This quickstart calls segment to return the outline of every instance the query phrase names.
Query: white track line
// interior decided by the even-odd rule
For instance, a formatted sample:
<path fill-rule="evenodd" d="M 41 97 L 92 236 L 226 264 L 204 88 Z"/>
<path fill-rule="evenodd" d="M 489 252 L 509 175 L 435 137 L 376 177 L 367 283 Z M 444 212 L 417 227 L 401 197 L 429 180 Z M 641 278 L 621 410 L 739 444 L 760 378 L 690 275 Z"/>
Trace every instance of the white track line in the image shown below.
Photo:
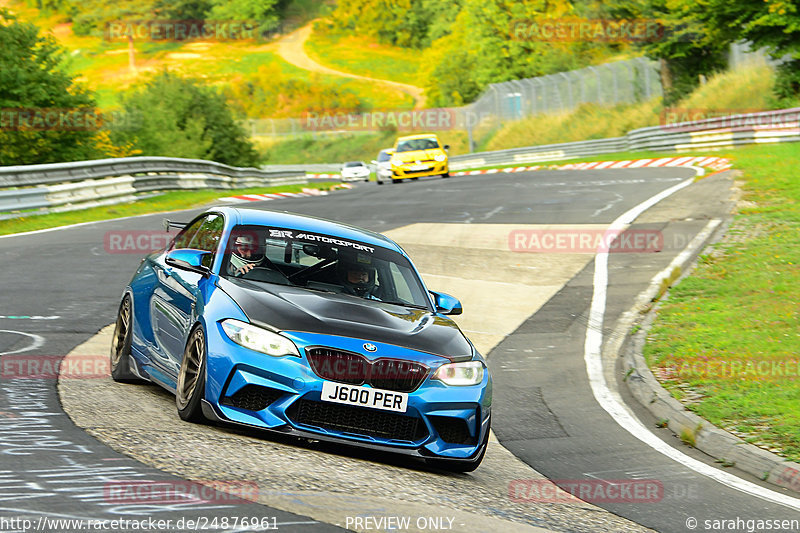
<path fill-rule="evenodd" d="M 44 345 L 45 340 L 42 336 L 25 332 L 13 330 L 0 330 L 0 333 L 9 333 L 24 336 L 33 340 L 29 346 L 12 351 L 6 352 L 0 352 L 0 356 L 3 356 L 21 353 L 36 349 Z"/>
<path fill-rule="evenodd" d="M 632 435 L 655 450 L 690 469 L 729 487 L 770 502 L 776 503 L 800 511 L 800 500 L 771 490 L 712 467 L 683 453 L 664 442 L 643 425 L 624 403 L 619 394 L 610 390 L 604 378 L 601 350 L 603 339 L 602 330 L 607 297 L 608 271 L 608 252 L 600 252 L 595 257 L 595 265 L 593 295 L 586 335 L 584 360 L 592 392 L 600 405 L 618 424 Z M 611 223 L 609 230 L 620 229 L 631 223 L 645 210 L 694 182 L 693 177 L 659 193 L 626 212 Z M 692 167 L 701 174 L 703 170 Z"/>

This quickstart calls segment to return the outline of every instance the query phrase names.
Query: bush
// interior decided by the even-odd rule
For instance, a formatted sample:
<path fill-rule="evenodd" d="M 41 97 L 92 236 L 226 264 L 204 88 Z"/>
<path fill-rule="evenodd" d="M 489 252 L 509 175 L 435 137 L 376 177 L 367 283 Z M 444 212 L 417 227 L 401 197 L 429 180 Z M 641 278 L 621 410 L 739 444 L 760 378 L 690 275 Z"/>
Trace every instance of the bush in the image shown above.
<path fill-rule="evenodd" d="M 129 143 L 145 155 L 205 159 L 236 166 L 251 166 L 257 163 L 257 155 L 243 127 L 234 120 L 232 112 L 224 96 L 196 80 L 185 78 L 163 71 L 135 90 L 123 100 L 124 112 L 127 118 L 123 123 L 126 127 L 116 128 L 113 137 L 117 144 Z"/>

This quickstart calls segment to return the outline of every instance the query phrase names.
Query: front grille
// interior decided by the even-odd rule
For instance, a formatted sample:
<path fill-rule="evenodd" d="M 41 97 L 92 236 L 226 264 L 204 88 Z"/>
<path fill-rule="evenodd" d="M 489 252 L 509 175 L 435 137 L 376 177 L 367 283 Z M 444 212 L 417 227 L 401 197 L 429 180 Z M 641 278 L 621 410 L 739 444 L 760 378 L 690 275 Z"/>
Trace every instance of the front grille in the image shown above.
<path fill-rule="evenodd" d="M 379 359 L 372 363 L 370 371 L 369 383 L 376 388 L 405 392 L 410 392 L 416 390 L 425 378 L 428 370 L 425 366 L 418 363 L 403 360 L 389 359 Z"/>
<path fill-rule="evenodd" d="M 366 358 L 358 354 L 321 348 L 316 348 L 308 351 L 308 359 L 312 369 L 319 376 L 324 379 L 355 385 L 361 385 L 365 383 L 368 376 L 369 362 Z"/>
<path fill-rule="evenodd" d="M 282 391 L 266 387 L 249 384 L 239 390 L 232 396 L 225 397 L 222 401 L 222 405 L 231 406 L 252 411 L 259 411 L 264 409 L 284 394 Z"/>
<path fill-rule="evenodd" d="M 420 386 L 428 374 L 428 368 L 420 363 L 398 359 L 383 358 L 370 362 L 364 355 L 325 348 L 312 348 L 307 351 L 308 360 L 313 371 L 320 377 L 327 380 L 353 385 L 369 384 L 375 388 L 404 392 L 412 392 Z"/>
<path fill-rule="evenodd" d="M 444 441 L 453 444 L 475 444 L 475 438 L 471 436 L 465 420 L 459 418 L 451 417 L 429 416 L 431 422 L 439 436 Z"/>
<path fill-rule="evenodd" d="M 295 402 L 287 411 L 287 415 L 296 423 L 331 430 L 358 435 L 401 441 L 416 442 L 426 437 L 428 433 L 425 425 L 420 418 L 377 410 L 367 409 L 356 407 L 302 399 Z"/>

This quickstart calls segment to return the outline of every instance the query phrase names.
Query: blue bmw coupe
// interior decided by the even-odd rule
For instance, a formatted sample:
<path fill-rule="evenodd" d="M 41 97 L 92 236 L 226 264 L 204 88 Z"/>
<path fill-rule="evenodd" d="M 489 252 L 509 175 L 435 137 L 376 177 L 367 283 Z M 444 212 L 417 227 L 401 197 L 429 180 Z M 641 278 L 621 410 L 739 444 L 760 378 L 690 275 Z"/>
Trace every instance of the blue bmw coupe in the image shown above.
<path fill-rule="evenodd" d="M 120 382 L 141 379 L 157 383 L 175 394 L 178 413 L 186 421 L 216 420 L 306 438 L 343 443 L 420 457 L 438 468 L 462 472 L 476 469 L 485 455 L 490 428 L 492 394 L 491 377 L 482 356 L 448 316 L 461 313 L 461 303 L 451 296 L 428 290 L 406 253 L 395 242 L 380 234 L 339 223 L 287 213 L 223 207 L 208 210 L 184 226 L 167 248 L 144 257 L 121 299 L 111 352 L 112 377 Z"/>

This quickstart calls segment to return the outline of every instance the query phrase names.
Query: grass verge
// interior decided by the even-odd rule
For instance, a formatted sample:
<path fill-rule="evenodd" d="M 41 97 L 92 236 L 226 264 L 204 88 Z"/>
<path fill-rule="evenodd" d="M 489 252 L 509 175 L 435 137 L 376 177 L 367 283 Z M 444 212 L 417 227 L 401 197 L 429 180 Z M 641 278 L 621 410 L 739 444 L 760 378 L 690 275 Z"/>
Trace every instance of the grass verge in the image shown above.
<path fill-rule="evenodd" d="M 305 44 L 306 51 L 313 59 L 322 64 L 345 72 L 420 86 L 419 74 L 422 54 L 416 50 L 380 44 L 365 37 L 353 35 L 343 36 L 325 32 L 324 27 L 318 26 Z"/>
<path fill-rule="evenodd" d="M 5 235 L 51 228 L 80 223 L 89 222 L 202 207 L 214 203 L 217 198 L 245 194 L 260 194 L 280 192 L 299 192 L 304 188 L 329 190 L 339 185 L 334 182 L 321 182 L 302 185 L 290 185 L 275 187 L 267 187 L 233 190 L 170 191 L 158 196 L 134 202 L 67 212 L 38 215 L 0 221 L 0 235 Z"/>
<path fill-rule="evenodd" d="M 696 270 L 671 291 L 649 333 L 644 355 L 663 385 L 688 408 L 707 420 L 738 435 L 746 440 L 794 461 L 800 461 L 800 310 L 800 185 L 797 170 L 800 166 L 800 145 L 788 144 L 748 147 L 726 154 L 743 173 L 743 194 L 737 215 L 725 238 L 708 254 L 701 256 Z"/>

